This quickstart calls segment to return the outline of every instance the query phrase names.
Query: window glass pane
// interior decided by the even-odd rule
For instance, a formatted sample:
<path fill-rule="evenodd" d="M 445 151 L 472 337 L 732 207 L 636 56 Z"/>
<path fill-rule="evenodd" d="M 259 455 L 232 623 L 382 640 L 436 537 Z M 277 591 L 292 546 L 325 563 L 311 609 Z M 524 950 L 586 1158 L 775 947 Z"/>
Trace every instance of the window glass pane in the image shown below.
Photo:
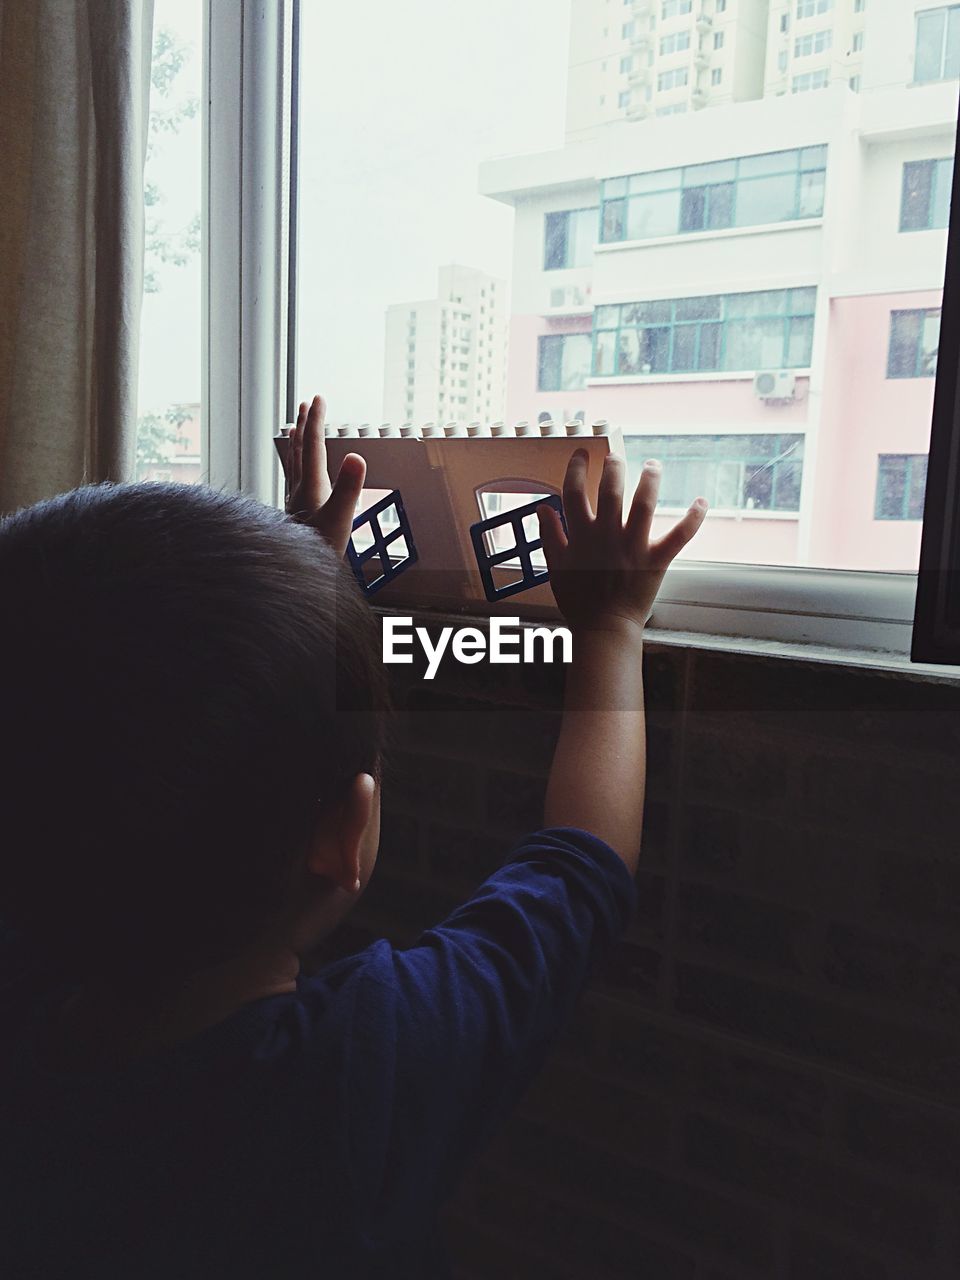
<path fill-rule="evenodd" d="M 728 321 L 725 327 L 725 341 L 724 368 L 730 371 L 739 370 L 748 371 L 780 368 L 784 362 L 784 320 L 777 318 Z"/>
<path fill-rule="evenodd" d="M 953 163 L 951 159 L 937 160 L 935 170 L 935 180 L 931 208 L 930 225 L 934 228 L 946 228 L 949 224 L 949 217 L 951 202 L 953 171 Z"/>
<path fill-rule="evenodd" d="M 681 194 L 680 225 L 680 231 L 685 232 L 697 231 L 704 229 L 706 221 L 706 188 L 702 187 L 685 188 Z"/>
<path fill-rule="evenodd" d="M 627 178 L 606 179 L 603 189 L 603 198 L 607 200 L 627 195 Z"/>
<path fill-rule="evenodd" d="M 737 197 L 736 218 L 737 226 L 743 226 L 783 221 L 796 217 L 797 195 L 797 178 L 795 172 L 784 175 L 753 179 L 739 182 Z"/>
<path fill-rule="evenodd" d="M 924 501 L 927 472 L 927 456 L 914 456 L 911 460 L 906 498 L 906 518 L 914 520 L 922 520 L 924 512 Z"/>
<path fill-rule="evenodd" d="M 712 229 L 722 229 L 733 225 L 736 187 L 733 183 L 709 187 L 707 191 L 707 228 Z"/>
<path fill-rule="evenodd" d="M 922 161 L 903 165 L 900 229 L 904 231 L 929 228 L 930 223 L 931 201 L 934 175 L 933 161 Z"/>
<path fill-rule="evenodd" d="M 540 338 L 540 346 L 538 388 L 542 390 L 560 390 L 562 351 L 563 337 L 550 336 Z"/>
<path fill-rule="evenodd" d="M 921 335 L 920 372 L 921 376 L 932 376 L 936 372 L 940 327 L 940 312 L 926 314 L 923 320 Z"/>
<path fill-rule="evenodd" d="M 569 242 L 568 257 L 570 266 L 587 266 L 592 262 L 597 235 L 598 212 L 596 208 L 577 211 L 571 214 L 568 235 Z"/>
<path fill-rule="evenodd" d="M 741 504 L 742 464 L 735 460 L 719 462 L 716 467 L 715 483 L 713 502 L 718 508 L 738 508 Z"/>
<path fill-rule="evenodd" d="M 632 195 L 652 192 L 656 192 L 679 187 L 681 183 L 681 171 L 676 169 L 658 171 L 647 174 L 634 175 L 629 178 L 629 193 Z"/>
<path fill-rule="evenodd" d="M 683 172 L 684 186 L 701 186 L 733 181 L 736 175 L 736 161 L 731 160 L 686 167 Z"/>
<path fill-rule="evenodd" d="M 595 324 L 597 328 L 615 327 L 619 324 L 620 310 L 619 306 L 598 306 L 595 311 Z"/>
<path fill-rule="evenodd" d="M 593 372 L 598 376 L 608 376 L 617 372 L 616 364 L 617 336 L 615 331 L 604 331 L 596 333 L 595 342 Z"/>
<path fill-rule="evenodd" d="M 800 153 L 800 166 L 803 171 L 826 167 L 827 159 L 827 146 L 822 146 L 803 148 Z"/>
<path fill-rule="evenodd" d="M 583 388 L 590 371 L 592 352 L 592 338 L 590 334 L 566 335 L 561 339 L 561 375 L 560 390 L 574 390 Z"/>
<path fill-rule="evenodd" d="M 960 12 L 955 8 L 951 7 L 947 14 L 947 26 L 943 69 L 942 74 L 944 78 L 956 78 L 960 73 Z"/>
<path fill-rule="evenodd" d="M 641 354 L 641 331 L 633 328 L 621 330 L 619 337 L 617 372 L 624 375 L 635 375 L 643 372 Z"/>
<path fill-rule="evenodd" d="M 673 371 L 694 371 L 697 367 L 696 353 L 697 349 L 697 332 L 698 326 L 694 324 L 676 325 L 674 332 L 674 339 L 672 365 Z"/>
<path fill-rule="evenodd" d="M 941 78 L 942 57 L 943 51 L 945 14 L 943 9 L 918 14 L 917 19 L 914 79 L 919 82 L 935 80 Z"/>
<path fill-rule="evenodd" d="M 568 213 L 547 213 L 545 221 L 545 269 L 551 269 L 561 268 L 567 266 L 567 237 Z"/>
<path fill-rule="evenodd" d="M 642 373 L 666 373 L 670 368 L 671 330 L 665 327 L 640 329 L 640 356 Z"/>
<path fill-rule="evenodd" d="M 636 324 L 666 322 L 671 320 L 673 312 L 673 305 L 670 300 L 627 304 L 622 308 L 623 324 Z"/>
<path fill-rule="evenodd" d="M 698 366 L 699 370 L 713 370 L 720 368 L 720 355 L 722 335 L 722 326 L 718 323 L 707 323 L 700 326 Z"/>
<path fill-rule="evenodd" d="M 782 314 L 786 306 L 786 293 L 781 290 L 774 290 L 740 294 L 728 296 L 725 301 L 725 309 L 727 317 L 738 317 Z"/>
<path fill-rule="evenodd" d="M 903 519 L 907 486 L 907 458 L 900 456 L 880 456 L 879 463 L 876 508 L 876 519 Z"/>
<path fill-rule="evenodd" d="M 681 192 L 678 190 L 631 198 L 629 202 L 627 233 L 627 240 L 650 238 L 676 234 L 679 226 Z"/>
<path fill-rule="evenodd" d="M 202 271 L 200 241 L 202 169 L 202 7 L 198 0 L 155 0 L 144 209 L 145 228 L 144 289 L 141 323 L 135 474 L 137 479 L 194 483 L 206 477 L 201 406 L 201 307 Z"/>
<path fill-rule="evenodd" d="M 677 322 L 696 320 L 717 319 L 720 315 L 720 296 L 708 296 L 706 297 L 697 297 L 677 300 L 674 305 L 674 314 Z"/>
<path fill-rule="evenodd" d="M 792 173 L 796 171 L 798 162 L 798 153 L 791 150 L 744 157 L 740 158 L 738 177 L 744 178 L 788 172 Z"/>
<path fill-rule="evenodd" d="M 922 323 L 922 313 L 914 311 L 893 312 L 891 318 L 890 339 L 888 357 L 888 377 L 916 377 L 919 358 L 919 346 Z"/>
<path fill-rule="evenodd" d="M 746 509 L 768 509 L 772 508 L 773 488 L 773 474 L 771 466 L 767 465 L 755 469 L 747 468 L 744 483 L 744 505 Z"/>
<path fill-rule="evenodd" d="M 604 203 L 601 233 L 601 242 L 606 243 L 617 242 L 625 239 L 626 223 L 626 200 L 618 199 Z"/>
<path fill-rule="evenodd" d="M 803 173 L 800 178 L 799 191 L 799 202 L 797 212 L 798 218 L 820 217 L 823 213 L 823 208 L 825 185 L 825 172 L 820 172 Z"/>
<path fill-rule="evenodd" d="M 809 367 L 811 361 L 813 334 L 813 317 L 794 317 L 790 318 L 787 354 L 784 367 L 795 368 Z"/>
<path fill-rule="evenodd" d="M 802 462 L 790 460 L 777 463 L 775 471 L 775 482 L 773 506 L 776 510 L 795 511 L 799 510 L 802 475 Z"/>

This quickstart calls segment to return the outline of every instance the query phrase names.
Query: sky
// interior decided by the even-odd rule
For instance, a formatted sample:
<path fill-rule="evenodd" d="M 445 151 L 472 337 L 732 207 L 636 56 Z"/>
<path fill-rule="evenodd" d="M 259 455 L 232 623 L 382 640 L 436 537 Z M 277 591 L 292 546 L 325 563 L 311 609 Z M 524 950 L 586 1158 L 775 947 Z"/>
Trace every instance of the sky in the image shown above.
<path fill-rule="evenodd" d="M 435 297 L 438 267 L 453 261 L 510 278 L 513 211 L 477 194 L 479 163 L 496 156 L 550 149 L 563 144 L 570 0 L 486 0 L 471 5 L 439 0 L 382 0 L 345 4 L 329 0 L 302 0 L 301 176 L 298 368 L 299 395 L 326 394 L 331 420 L 380 421 L 385 310 L 390 304 Z M 161 290 L 144 298 L 141 357 L 141 413 L 200 399 L 200 264 L 198 255 L 186 266 L 156 265 Z M 200 206 L 201 138 L 199 115 L 177 134 L 158 137 L 146 173 L 165 195 L 160 213 L 169 228 L 183 228 Z M 167 104 L 201 92 L 201 1 L 155 0 L 155 29 L 169 28 L 192 50 Z"/>

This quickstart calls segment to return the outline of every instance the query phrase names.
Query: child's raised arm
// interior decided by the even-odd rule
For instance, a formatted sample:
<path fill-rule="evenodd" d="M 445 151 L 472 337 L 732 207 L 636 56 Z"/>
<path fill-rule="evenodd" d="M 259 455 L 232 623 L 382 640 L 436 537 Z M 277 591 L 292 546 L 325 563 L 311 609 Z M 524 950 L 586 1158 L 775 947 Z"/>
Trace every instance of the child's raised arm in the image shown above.
<path fill-rule="evenodd" d="M 568 673 L 562 725 L 549 779 L 545 809 L 545 827 L 578 827 L 599 836 L 616 851 L 633 873 L 638 862 L 644 800 L 646 752 L 642 675 L 642 633 L 667 567 L 701 525 L 708 504 L 699 497 L 680 521 L 663 538 L 651 543 L 650 532 L 660 481 L 660 463 L 645 463 L 626 522 L 622 517 L 625 463 L 611 454 L 605 460 L 595 515 L 586 496 L 587 453 L 579 449 L 570 460 L 564 482 L 563 501 L 567 535 L 552 507 L 539 507 L 541 534 L 555 598 L 573 633 L 573 660 Z"/>

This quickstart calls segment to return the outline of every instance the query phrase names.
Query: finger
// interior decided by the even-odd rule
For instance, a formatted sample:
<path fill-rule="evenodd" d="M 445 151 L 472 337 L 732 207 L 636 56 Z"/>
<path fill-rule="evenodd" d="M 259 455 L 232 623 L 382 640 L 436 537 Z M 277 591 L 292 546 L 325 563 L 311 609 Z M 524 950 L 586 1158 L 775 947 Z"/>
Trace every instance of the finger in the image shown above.
<path fill-rule="evenodd" d="M 549 572 L 553 574 L 559 564 L 561 554 L 567 545 L 567 541 L 559 514 L 552 506 L 540 505 L 536 512 L 539 523 L 540 537 Z"/>
<path fill-rule="evenodd" d="M 312 522 L 313 526 L 329 540 L 339 555 L 343 555 L 351 534 L 354 519 L 366 476 L 366 463 L 360 455 L 350 453 L 344 457 L 330 496 L 324 504 Z"/>
<path fill-rule="evenodd" d="M 625 467 L 622 459 L 611 453 L 605 457 L 598 491 L 597 508 L 597 521 L 610 530 L 620 530 L 623 526 L 623 504 Z"/>
<path fill-rule="evenodd" d="M 311 514 L 318 509 L 323 501 L 323 478 L 325 474 L 325 448 L 323 434 L 323 416 L 326 408 L 321 396 L 315 396 L 309 408 L 303 433 L 301 491 L 299 504 L 302 509 Z"/>
<path fill-rule="evenodd" d="M 662 471 L 661 464 L 655 460 L 647 460 L 644 464 L 632 501 L 626 527 L 628 541 L 632 547 L 646 548 L 649 542 L 650 532 L 657 502 Z"/>
<path fill-rule="evenodd" d="M 658 569 L 666 569 L 680 551 L 691 541 L 703 522 L 707 509 L 707 502 L 699 497 L 685 515 L 669 532 L 650 546 L 651 558 Z"/>
<path fill-rule="evenodd" d="M 307 411 L 306 402 L 301 402 L 298 413 L 297 423 L 291 438 L 291 445 L 289 455 L 289 493 L 293 494 L 300 484 L 302 473 L 302 457 L 303 435 L 306 421 Z"/>
<path fill-rule="evenodd" d="M 569 460 L 563 483 L 562 496 L 563 507 L 568 529 L 574 534 L 592 522 L 593 514 L 586 492 L 586 484 L 589 462 L 589 456 L 585 449 L 577 449 Z"/>

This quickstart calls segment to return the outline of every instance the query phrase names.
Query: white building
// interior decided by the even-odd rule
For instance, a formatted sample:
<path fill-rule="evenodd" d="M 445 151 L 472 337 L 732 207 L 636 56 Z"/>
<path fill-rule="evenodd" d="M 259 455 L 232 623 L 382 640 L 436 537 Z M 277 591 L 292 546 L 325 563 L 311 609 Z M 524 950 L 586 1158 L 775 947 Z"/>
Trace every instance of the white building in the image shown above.
<path fill-rule="evenodd" d="M 625 429 L 630 460 L 659 455 L 664 460 L 664 514 L 704 492 L 713 509 L 697 545 L 704 558 L 905 570 L 916 569 L 936 353 L 960 74 L 960 6 L 931 7 L 920 0 L 869 0 L 865 13 L 848 0 L 817 14 L 818 0 L 791 0 L 787 68 L 763 98 L 605 128 L 558 151 L 489 162 L 481 171 L 481 189 L 516 209 L 507 417 L 603 418 Z M 844 36 L 813 54 L 793 44 L 831 15 Z M 820 92 L 807 92 L 792 83 L 808 57 L 829 70 Z M 778 21 L 768 24 L 766 66 L 782 47 Z M 853 52 L 852 32 L 866 32 Z"/>
<path fill-rule="evenodd" d="M 599 127 L 622 121 L 635 121 L 763 96 L 769 0 L 625 0 L 572 0 L 566 135 L 572 142 L 592 135 Z"/>
<path fill-rule="evenodd" d="M 507 282 L 465 266 L 449 265 L 439 270 L 438 293 L 435 299 L 392 305 L 387 309 L 383 404 L 383 420 L 396 423 L 433 421 L 444 422 L 501 419 L 504 407 L 507 322 Z"/>

